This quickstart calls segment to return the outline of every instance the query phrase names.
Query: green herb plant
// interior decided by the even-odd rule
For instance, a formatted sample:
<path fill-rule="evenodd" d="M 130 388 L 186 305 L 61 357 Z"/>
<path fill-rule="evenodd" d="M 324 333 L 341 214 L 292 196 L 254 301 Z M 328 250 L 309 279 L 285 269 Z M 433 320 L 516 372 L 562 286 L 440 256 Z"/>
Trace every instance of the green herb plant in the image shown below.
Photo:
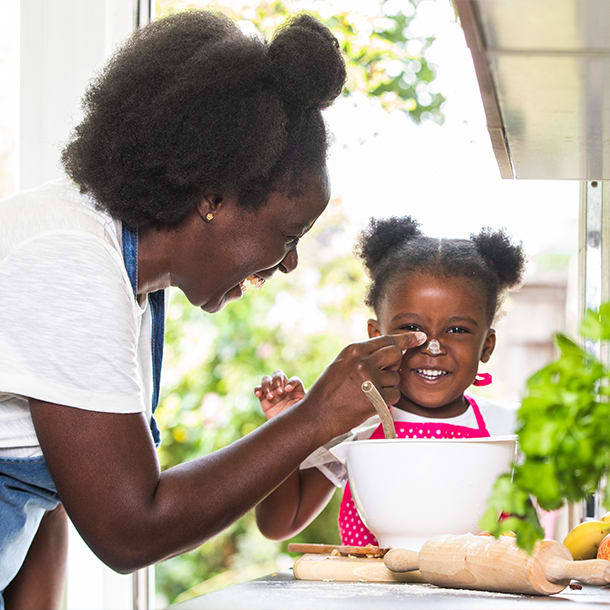
<path fill-rule="evenodd" d="M 539 522 L 533 499 L 545 510 L 559 509 L 564 503 L 581 500 L 601 487 L 605 487 L 603 504 L 610 506 L 610 486 L 607 481 L 610 470 L 610 370 L 596 358 L 563 334 L 556 334 L 555 341 L 560 354 L 558 358 L 534 374 L 527 382 L 527 393 L 518 412 L 518 430 L 520 455 L 513 465 L 512 473 L 502 474 L 496 482 L 488 502 L 488 507 L 480 523 L 481 528 L 496 536 L 511 530 L 516 533 L 518 546 L 530 552 L 537 540 L 543 538 L 544 532 Z M 595 310 L 588 310 L 578 331 L 585 338 L 605 344 L 610 340 L 610 301 Z M 501 512 L 509 517 L 499 520 Z"/>

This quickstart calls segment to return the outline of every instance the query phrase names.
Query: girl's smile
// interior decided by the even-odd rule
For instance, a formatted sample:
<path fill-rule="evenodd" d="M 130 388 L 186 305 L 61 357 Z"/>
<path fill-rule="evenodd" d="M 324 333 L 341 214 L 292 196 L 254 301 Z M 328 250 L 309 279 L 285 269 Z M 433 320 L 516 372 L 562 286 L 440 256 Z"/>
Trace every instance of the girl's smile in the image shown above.
<path fill-rule="evenodd" d="M 402 397 L 396 407 L 425 417 L 444 418 L 457 416 L 466 410 L 467 404 L 462 394 L 474 381 L 480 361 L 487 362 L 495 345 L 495 332 L 489 327 L 485 294 L 473 280 L 461 276 L 439 277 L 433 274 L 413 272 L 396 277 L 380 301 L 377 310 L 379 320 L 369 320 L 369 336 L 412 331 L 425 332 L 429 340 L 421 346 L 406 352 L 400 367 L 400 386 Z"/>
<path fill-rule="evenodd" d="M 424 382 L 428 384 L 436 384 L 444 380 L 443 378 L 452 373 L 446 370 L 441 369 L 425 368 L 412 368 L 411 371 L 413 373 Z"/>

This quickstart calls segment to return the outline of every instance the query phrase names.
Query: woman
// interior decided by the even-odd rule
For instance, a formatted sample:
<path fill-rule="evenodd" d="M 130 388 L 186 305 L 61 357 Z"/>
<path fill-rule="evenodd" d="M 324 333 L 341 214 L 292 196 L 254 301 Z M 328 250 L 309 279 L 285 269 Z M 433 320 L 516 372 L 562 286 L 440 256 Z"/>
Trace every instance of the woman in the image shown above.
<path fill-rule="evenodd" d="M 330 195 L 325 165 L 327 139 L 321 112 L 342 90 L 346 70 L 334 36 L 314 19 L 304 14 L 288 22 L 269 43 L 244 36 L 232 22 L 221 16 L 201 11 L 181 13 L 154 23 L 135 34 L 112 59 L 84 97 L 85 115 L 61 157 L 71 182 L 58 181 L 0 203 L 0 293 L 3 297 L 0 325 L 0 585 L 9 607 L 57 607 L 65 562 L 65 512 L 94 552 L 115 571 L 128 572 L 196 547 L 244 514 L 277 487 L 310 452 L 369 417 L 372 409 L 359 388 L 365 379 L 373 380 L 389 404 L 399 399 L 397 368 L 404 350 L 418 343 L 417 336 L 383 337 L 345 348 L 297 405 L 225 449 L 161 473 L 154 449 L 160 438 L 151 412 L 157 405 L 162 352 L 165 287 L 178 286 L 193 304 L 212 314 L 240 295 L 247 277 L 262 284 L 277 272 L 289 273 L 298 265 L 297 244 L 326 207 Z"/>

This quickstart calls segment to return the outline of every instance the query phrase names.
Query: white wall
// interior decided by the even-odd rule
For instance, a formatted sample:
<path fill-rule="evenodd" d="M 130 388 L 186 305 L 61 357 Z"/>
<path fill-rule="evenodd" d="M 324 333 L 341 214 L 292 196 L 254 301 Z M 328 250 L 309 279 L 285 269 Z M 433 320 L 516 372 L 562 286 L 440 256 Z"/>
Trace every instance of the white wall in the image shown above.
<path fill-rule="evenodd" d="M 102 66 L 117 44 L 128 36 L 134 25 L 134 0 L 21 0 L 20 104 L 20 188 L 29 188 L 61 175 L 59 156 L 71 129 L 80 118 L 80 99 L 89 81 Z"/>

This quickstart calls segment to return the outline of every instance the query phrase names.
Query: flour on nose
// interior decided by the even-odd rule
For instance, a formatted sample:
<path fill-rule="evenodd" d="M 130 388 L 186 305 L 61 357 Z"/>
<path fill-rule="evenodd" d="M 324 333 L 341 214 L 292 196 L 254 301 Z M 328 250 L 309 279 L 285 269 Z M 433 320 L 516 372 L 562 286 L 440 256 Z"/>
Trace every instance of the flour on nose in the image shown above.
<path fill-rule="evenodd" d="M 433 339 L 429 341 L 428 346 L 428 350 L 432 355 L 436 355 L 441 353 L 440 345 L 437 339 Z"/>

